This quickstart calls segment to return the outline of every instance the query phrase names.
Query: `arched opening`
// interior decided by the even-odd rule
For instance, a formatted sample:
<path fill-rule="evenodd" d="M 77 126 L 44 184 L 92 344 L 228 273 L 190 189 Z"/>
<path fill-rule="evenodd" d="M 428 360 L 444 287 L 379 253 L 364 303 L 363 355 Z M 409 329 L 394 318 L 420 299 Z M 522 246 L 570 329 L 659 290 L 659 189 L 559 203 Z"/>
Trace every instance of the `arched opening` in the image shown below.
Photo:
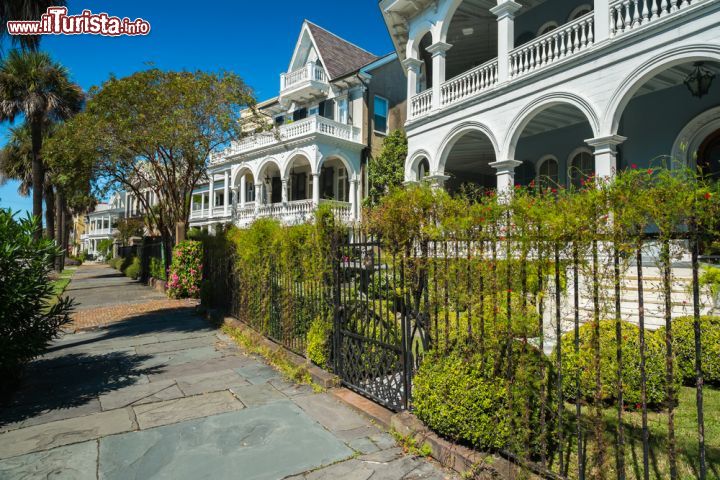
<path fill-rule="evenodd" d="M 496 161 L 496 153 L 493 144 L 486 134 L 478 130 L 471 130 L 462 134 L 449 144 L 444 164 L 444 173 L 448 178 L 445 183 L 446 190 L 451 193 L 457 193 L 466 189 L 495 189 L 497 184 L 496 179 L 496 170 L 489 165 Z"/>
<path fill-rule="evenodd" d="M 425 179 L 429 174 L 430 170 L 430 166 L 427 158 L 423 157 L 418 163 L 416 175 L 416 180 L 421 181 Z"/>
<path fill-rule="evenodd" d="M 342 202 L 350 202 L 350 179 L 352 172 L 343 160 L 338 157 L 332 157 L 322 162 L 320 169 L 319 184 L 320 199 L 341 201 Z"/>
<path fill-rule="evenodd" d="M 527 185 L 536 178 L 540 184 L 554 188 L 563 185 L 571 185 L 576 181 L 580 185 L 583 176 L 570 176 L 581 171 L 586 176 L 594 174 L 594 156 L 585 143 L 586 139 L 593 138 L 594 131 L 590 121 L 585 113 L 573 104 L 563 102 L 551 104 L 530 114 L 530 118 L 520 123 L 521 132 L 515 134 L 516 142 L 514 149 L 514 159 L 532 164 L 535 175 L 529 176 L 516 174 L 515 180 L 517 184 Z M 589 155 L 589 162 L 586 156 L 577 157 L 580 148 Z M 571 168 L 575 160 L 582 169 Z"/>
<path fill-rule="evenodd" d="M 309 161 L 304 155 L 297 155 L 290 160 L 287 173 L 288 183 L 288 197 L 289 201 L 297 201 L 312 199 L 312 169 Z"/>
<path fill-rule="evenodd" d="M 717 142 L 714 132 L 720 129 L 720 120 L 716 114 L 720 99 L 720 83 L 712 82 L 707 89 L 696 90 L 697 84 L 693 84 L 692 79 L 697 70 L 698 59 L 693 58 L 681 63 L 675 62 L 632 85 L 621 101 L 617 111 L 613 112 L 613 125 L 617 127 L 617 133 L 628 139 L 618 147 L 618 165 L 620 169 L 635 165 L 640 168 L 655 166 L 673 167 L 681 165 L 691 168 L 702 168 L 703 172 L 712 173 Z M 720 62 L 708 61 L 702 62 L 702 70 L 712 76 L 720 75 Z M 698 124 L 693 129 L 693 122 Z"/>
<path fill-rule="evenodd" d="M 446 79 L 450 79 L 490 60 L 497 57 L 498 49 L 497 17 L 489 11 L 489 2 L 482 0 L 464 0 L 454 12 L 447 31 L 446 40 L 453 47 L 446 53 Z"/>
<path fill-rule="evenodd" d="M 697 167 L 699 172 L 708 179 L 716 181 L 720 178 L 720 128 L 711 133 L 703 142 L 698 150 L 697 159 Z"/>
<path fill-rule="evenodd" d="M 232 199 L 234 205 L 244 205 L 255 201 L 255 180 L 251 170 L 248 168 L 244 168 L 236 174 L 235 181 L 235 187 L 233 194 L 238 196 Z"/>
<path fill-rule="evenodd" d="M 559 184 L 559 162 L 553 155 L 547 155 L 538 160 L 537 176 L 536 181 L 539 187 L 545 189 L 556 188 Z"/>
<path fill-rule="evenodd" d="M 427 89 L 432 88 L 432 55 L 426 50 L 432 43 L 432 36 L 431 32 L 427 32 L 422 38 L 419 44 L 418 56 L 422 63 L 418 78 L 417 92 L 422 92 Z"/>
<path fill-rule="evenodd" d="M 282 181 L 280 168 L 275 162 L 271 161 L 262 166 L 262 167 L 258 173 L 258 179 L 261 184 L 261 192 L 256 192 L 256 200 L 263 204 L 278 203 L 282 203 Z"/>
<path fill-rule="evenodd" d="M 595 172 L 595 160 L 592 152 L 589 148 L 581 147 L 571 153 L 568 159 L 568 173 L 569 185 L 575 189 L 579 189 L 583 187 L 587 179 L 593 176 Z"/>

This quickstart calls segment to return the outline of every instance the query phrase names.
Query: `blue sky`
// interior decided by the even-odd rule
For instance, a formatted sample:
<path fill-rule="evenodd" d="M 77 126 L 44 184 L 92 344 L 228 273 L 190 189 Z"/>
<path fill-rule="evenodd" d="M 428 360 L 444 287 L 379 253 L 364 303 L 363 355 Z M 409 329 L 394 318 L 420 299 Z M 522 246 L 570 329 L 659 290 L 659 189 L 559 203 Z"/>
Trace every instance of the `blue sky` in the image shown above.
<path fill-rule="evenodd" d="M 277 95 L 280 74 L 287 68 L 303 19 L 307 19 L 377 55 L 388 53 L 393 49 L 376 0 L 339 1 L 335 0 L 283 0 L 254 2 L 248 1 L 213 0 L 202 3 L 164 0 L 84 1 L 69 0 L 69 14 L 75 14 L 86 8 L 96 13 L 105 12 L 111 15 L 133 19 L 141 17 L 150 22 L 152 30 L 148 37 L 128 37 L 108 38 L 90 35 L 66 36 L 46 36 L 40 47 L 69 69 L 73 79 L 85 89 L 101 84 L 109 75 L 124 76 L 147 67 L 149 63 L 166 70 L 197 69 L 216 71 L 224 69 L 236 72 L 254 89 L 259 101 Z M 18 196 L 16 184 L 9 182 L 0 188 L 0 206 L 14 211 L 31 209 L 31 199 Z M 0 144 L 5 144 L 8 124 L 0 124 Z M 2 51 L 7 51 L 9 45 L 5 44 Z"/>

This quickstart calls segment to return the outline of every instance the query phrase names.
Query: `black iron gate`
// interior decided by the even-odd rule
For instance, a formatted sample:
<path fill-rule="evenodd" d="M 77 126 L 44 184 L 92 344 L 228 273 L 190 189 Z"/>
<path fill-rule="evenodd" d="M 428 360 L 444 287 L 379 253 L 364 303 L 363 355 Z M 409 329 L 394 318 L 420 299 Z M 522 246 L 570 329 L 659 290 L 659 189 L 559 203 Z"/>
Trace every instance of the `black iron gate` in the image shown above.
<path fill-rule="evenodd" d="M 419 308 L 413 308 L 413 294 L 418 288 L 406 283 L 405 270 L 408 257 L 397 252 L 388 252 L 383 249 L 379 240 L 358 230 L 353 230 L 338 243 L 335 273 L 335 302 L 336 307 L 334 349 L 335 353 L 335 370 L 346 386 L 395 411 L 407 409 L 409 404 L 412 374 L 417 354 L 422 351 L 425 340 L 422 316 L 417 314 Z"/>

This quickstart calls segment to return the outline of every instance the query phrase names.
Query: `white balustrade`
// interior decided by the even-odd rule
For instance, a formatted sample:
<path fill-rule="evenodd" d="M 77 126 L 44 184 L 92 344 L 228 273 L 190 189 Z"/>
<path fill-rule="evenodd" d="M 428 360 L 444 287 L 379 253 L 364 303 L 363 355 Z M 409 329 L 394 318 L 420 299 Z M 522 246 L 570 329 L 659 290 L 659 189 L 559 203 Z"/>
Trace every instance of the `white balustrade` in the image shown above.
<path fill-rule="evenodd" d="M 258 133 L 231 144 L 227 149 L 211 157 L 211 164 L 223 162 L 229 156 L 247 152 L 310 134 L 320 134 L 358 143 L 362 143 L 360 128 L 345 124 L 316 115 L 313 116 L 294 122 L 280 126 L 277 130 L 266 132 Z"/>
<path fill-rule="evenodd" d="M 637 29 L 659 19 L 667 16 L 698 2 L 700 0 L 618 0 L 610 4 L 610 36 L 614 37 L 620 34 Z"/>
<path fill-rule="evenodd" d="M 430 111 L 432 107 L 432 101 L 433 93 L 432 89 L 428 89 L 423 92 L 412 97 L 411 100 L 411 117 L 414 118 L 420 117 Z"/>
<path fill-rule="evenodd" d="M 327 81 L 327 77 L 323 68 L 315 63 L 307 63 L 304 67 L 294 71 L 282 74 L 282 82 L 281 89 L 287 89 L 307 81 L 314 81 L 326 83 Z"/>
<path fill-rule="evenodd" d="M 524 75 L 578 53 L 588 48 L 594 44 L 594 12 L 591 12 L 571 22 L 561 26 L 545 34 L 526 44 L 514 49 L 510 53 L 510 77 L 515 78 Z"/>
<path fill-rule="evenodd" d="M 493 59 L 445 82 L 441 87 L 441 105 L 443 106 L 452 104 L 483 91 L 487 90 L 497 84 L 498 78 L 498 63 L 497 59 Z"/>

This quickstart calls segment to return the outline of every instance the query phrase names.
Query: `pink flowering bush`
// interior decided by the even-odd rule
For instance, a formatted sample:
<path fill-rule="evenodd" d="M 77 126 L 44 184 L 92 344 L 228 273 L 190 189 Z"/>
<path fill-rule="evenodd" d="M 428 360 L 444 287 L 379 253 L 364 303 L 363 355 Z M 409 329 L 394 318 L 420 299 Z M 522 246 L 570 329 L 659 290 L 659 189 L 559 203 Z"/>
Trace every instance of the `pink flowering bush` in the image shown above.
<path fill-rule="evenodd" d="M 203 275 L 203 267 L 202 262 L 203 252 L 202 243 L 198 241 L 185 241 L 180 243 L 174 248 L 172 261 L 168 275 L 168 295 L 173 298 L 198 298 L 200 293 L 200 286 Z"/>

